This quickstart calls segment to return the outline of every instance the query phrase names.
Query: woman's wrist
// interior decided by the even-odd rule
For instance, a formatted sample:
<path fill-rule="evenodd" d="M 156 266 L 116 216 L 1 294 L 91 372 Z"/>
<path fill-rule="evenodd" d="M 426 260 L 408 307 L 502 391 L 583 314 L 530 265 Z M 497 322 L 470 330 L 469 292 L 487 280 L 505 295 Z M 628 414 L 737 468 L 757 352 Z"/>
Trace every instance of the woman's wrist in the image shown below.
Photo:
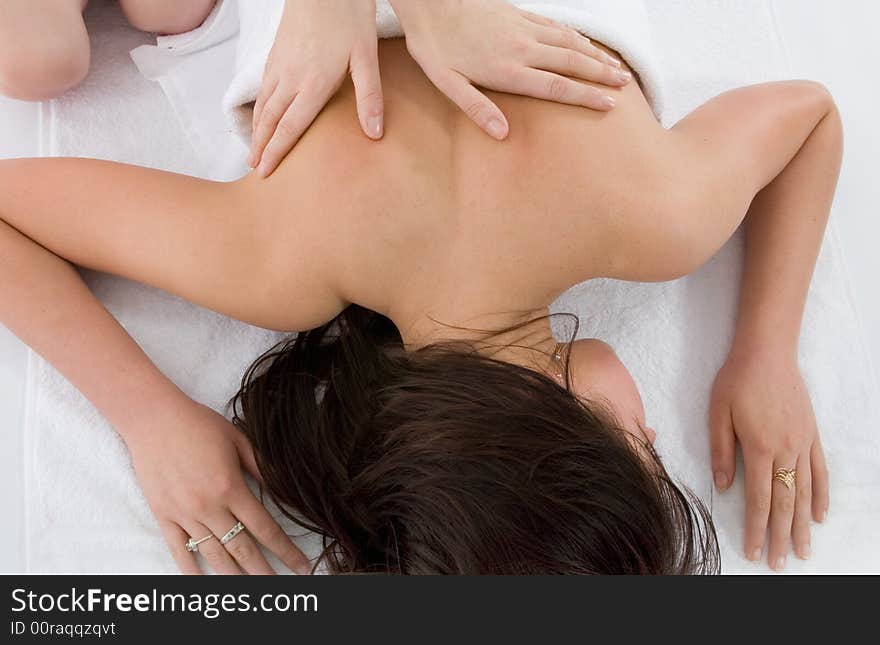
<path fill-rule="evenodd" d="M 166 427 L 171 425 L 171 419 L 178 415 L 182 409 L 196 403 L 161 373 L 150 383 L 145 383 L 130 397 L 119 401 L 118 411 L 106 416 L 116 431 L 129 447 L 150 437 L 146 435 L 154 433 L 156 427 Z M 167 419 L 168 423 L 162 422 L 163 418 Z"/>
<path fill-rule="evenodd" d="M 745 358 L 749 359 L 756 358 L 769 361 L 797 361 L 798 349 L 798 340 L 797 335 L 784 333 L 775 333 L 771 330 L 764 331 L 752 329 L 737 328 L 729 353 L 729 359 Z"/>

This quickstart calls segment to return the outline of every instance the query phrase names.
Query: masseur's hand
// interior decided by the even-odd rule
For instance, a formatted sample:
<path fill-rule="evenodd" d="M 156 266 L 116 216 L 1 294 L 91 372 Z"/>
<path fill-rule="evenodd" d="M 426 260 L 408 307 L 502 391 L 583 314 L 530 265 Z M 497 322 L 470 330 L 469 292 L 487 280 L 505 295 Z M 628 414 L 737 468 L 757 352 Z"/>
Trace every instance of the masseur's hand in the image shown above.
<path fill-rule="evenodd" d="M 405 33 L 408 51 L 432 82 L 489 135 L 500 140 L 508 135 L 508 122 L 499 108 L 474 86 L 607 111 L 614 107 L 614 99 L 597 89 L 566 77 L 574 77 L 613 87 L 624 86 L 632 76 L 620 68 L 620 63 L 605 53 L 576 31 L 543 17 L 523 11 L 502 0 L 390 0 Z"/>
<path fill-rule="evenodd" d="M 221 415 L 210 408 L 188 399 L 178 404 L 160 407 L 150 418 L 133 421 L 141 427 L 126 429 L 127 441 L 139 481 L 176 562 L 182 572 L 197 574 L 200 570 L 193 553 L 188 552 L 185 546 L 190 537 L 197 540 L 209 535 L 216 536 L 199 544 L 199 551 L 213 570 L 223 574 L 269 574 L 274 573 L 256 544 L 261 543 L 293 571 L 306 574 L 309 570 L 308 559 L 291 541 L 266 509 L 253 495 L 243 477 L 242 466 L 259 479 L 251 449 L 243 434 Z M 240 521 L 246 528 L 222 546 L 219 539 Z"/>
<path fill-rule="evenodd" d="M 265 70 L 260 91 L 255 102 L 253 121 L 253 136 L 249 164 L 263 176 L 271 174 L 341 85 L 346 75 L 351 74 L 357 99 L 357 109 L 361 126 L 368 137 L 378 139 L 383 135 L 383 105 L 377 51 L 376 16 L 375 0 L 286 0 L 282 19 Z"/>
<path fill-rule="evenodd" d="M 718 374 L 713 387 L 710 414 L 713 471 L 718 489 L 726 490 L 735 476 L 735 442 L 739 441 L 743 453 L 746 508 L 745 555 L 753 561 L 760 558 L 768 525 L 770 536 L 768 564 L 777 571 L 783 568 L 791 539 L 796 554 L 804 559 L 810 556 L 810 517 L 822 522 L 829 505 L 828 474 L 810 399 L 795 357 L 774 355 L 772 351 L 750 352 L 733 350 Z M 778 468 L 796 469 L 795 482 L 791 489 L 773 477 Z"/>

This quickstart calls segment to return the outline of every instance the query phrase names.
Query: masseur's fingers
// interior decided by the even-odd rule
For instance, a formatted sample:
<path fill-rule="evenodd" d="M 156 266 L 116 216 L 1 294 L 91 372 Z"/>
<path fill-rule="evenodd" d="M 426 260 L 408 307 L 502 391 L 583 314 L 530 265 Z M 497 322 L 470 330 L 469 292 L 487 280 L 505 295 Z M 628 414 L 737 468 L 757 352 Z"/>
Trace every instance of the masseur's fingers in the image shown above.
<path fill-rule="evenodd" d="M 551 72 L 529 68 L 524 68 L 517 71 L 511 78 L 509 91 L 516 93 L 561 103 L 583 106 L 598 110 L 609 111 L 615 106 L 615 100 L 611 97 L 605 95 L 597 89 L 593 87 Z"/>
<path fill-rule="evenodd" d="M 492 137 L 498 140 L 502 140 L 506 138 L 509 132 L 508 123 L 503 113 L 494 103 L 478 90 L 463 76 L 453 70 L 445 70 L 437 74 L 429 73 L 429 77 L 436 86 L 442 92 L 451 100 L 479 127 Z"/>
<path fill-rule="evenodd" d="M 622 66 L 620 61 L 594 45 L 590 40 L 575 30 L 564 26 L 543 26 L 535 32 L 539 42 L 549 45 L 566 49 L 574 50 L 593 58 L 601 62 L 618 68 Z"/>
<path fill-rule="evenodd" d="M 160 521 L 160 527 L 167 545 L 181 573 L 188 575 L 199 575 L 201 572 L 193 554 L 187 550 L 185 545 L 190 538 L 183 529 L 174 522 Z"/>
<path fill-rule="evenodd" d="M 720 491 L 726 490 L 734 480 L 736 468 L 735 435 L 728 405 L 711 405 L 709 424 L 710 422 L 711 455 L 713 478 L 716 488 Z"/>
<path fill-rule="evenodd" d="M 797 487 L 788 488 L 782 482 L 772 479 L 772 498 L 769 522 L 770 534 L 770 542 L 768 550 L 768 563 L 771 568 L 777 571 L 783 571 L 791 539 L 793 518 L 797 494 Z M 791 455 L 785 458 L 777 459 L 773 465 L 770 476 L 779 468 L 797 468 L 797 455 Z"/>
<path fill-rule="evenodd" d="M 220 543 L 216 533 L 202 523 L 193 521 L 185 523 L 183 527 L 193 538 L 197 540 L 213 533 L 214 537 L 199 544 L 199 552 L 213 571 L 222 575 L 240 575 L 241 571 L 224 547 Z"/>
<path fill-rule="evenodd" d="M 260 117 L 252 136 L 252 157 L 255 165 L 261 164 L 265 148 L 276 132 L 279 123 L 288 111 L 292 104 L 300 97 L 294 90 L 278 86 L 266 100 L 261 109 Z"/>
<path fill-rule="evenodd" d="M 754 562 L 760 559 L 766 534 L 768 518 L 771 506 L 771 480 L 773 472 L 773 461 L 771 457 L 760 454 L 746 454 L 744 458 L 746 510 L 746 524 L 744 545 L 746 557 Z"/>
<path fill-rule="evenodd" d="M 374 140 L 382 137 L 384 129 L 383 116 L 383 99 L 377 49 L 377 41 L 373 40 L 370 44 L 352 53 L 350 64 L 350 70 L 355 91 L 359 118 L 362 128 L 366 135 Z"/>
<path fill-rule="evenodd" d="M 264 80 L 255 102 L 252 123 L 252 143 L 250 153 L 248 159 L 248 165 L 253 168 L 258 164 L 259 160 L 256 154 L 256 148 L 257 148 L 255 135 L 258 128 L 266 101 L 274 92 L 277 87 L 277 81 L 268 83 Z"/>
<path fill-rule="evenodd" d="M 828 471 L 823 450 L 818 437 L 812 446 L 810 456 L 812 483 L 812 508 L 813 518 L 818 522 L 824 522 L 830 502 L 829 497 L 829 486 Z"/>
<path fill-rule="evenodd" d="M 610 86 L 622 86 L 628 83 L 632 77 L 630 73 L 600 62 L 584 54 L 567 49 L 546 45 L 539 45 L 533 54 L 529 62 L 533 67 Z"/>
<path fill-rule="evenodd" d="M 262 157 L 257 169 L 261 176 L 265 177 L 273 172 L 306 130 L 326 103 L 326 96 L 319 100 L 319 95 L 314 92 L 303 92 L 299 93 L 278 122 L 274 132 L 263 150 Z M 270 108 L 267 102 L 266 112 Z"/>
<path fill-rule="evenodd" d="M 231 500 L 230 507 L 234 515 L 243 523 L 254 538 L 273 553 L 291 570 L 302 575 L 310 574 L 311 566 L 308 558 L 291 540 L 274 519 L 265 507 L 248 491 L 243 490 L 235 499 Z"/>
<path fill-rule="evenodd" d="M 217 511 L 208 519 L 207 524 L 217 538 L 208 542 L 216 542 L 230 554 L 241 568 L 249 574 L 270 575 L 275 574 L 257 545 L 248 533 L 249 526 L 242 520 L 246 528 L 233 537 L 224 545 L 220 544 L 220 539 L 239 521 L 227 510 Z"/>
<path fill-rule="evenodd" d="M 810 555 L 810 536 L 811 514 L 812 482 L 809 452 L 805 452 L 799 459 L 796 468 L 796 493 L 795 508 L 791 535 L 795 554 L 802 559 L 807 559 Z"/>

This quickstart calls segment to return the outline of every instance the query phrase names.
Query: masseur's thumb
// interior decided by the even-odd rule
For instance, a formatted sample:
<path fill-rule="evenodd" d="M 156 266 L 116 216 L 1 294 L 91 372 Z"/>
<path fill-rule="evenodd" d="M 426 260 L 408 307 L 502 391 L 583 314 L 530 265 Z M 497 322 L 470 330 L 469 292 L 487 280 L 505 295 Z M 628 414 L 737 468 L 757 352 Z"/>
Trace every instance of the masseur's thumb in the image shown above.
<path fill-rule="evenodd" d="M 713 402 L 710 408 L 710 422 L 711 454 L 713 477 L 716 487 L 720 491 L 726 490 L 731 484 L 734 478 L 736 465 L 735 448 L 735 435 L 732 422 L 730 406 Z"/>
<path fill-rule="evenodd" d="M 378 139 L 382 137 L 384 132 L 384 107 L 376 43 L 372 43 L 352 52 L 350 63 L 350 70 L 356 95 L 358 116 L 363 130 L 367 136 L 373 139 Z"/>

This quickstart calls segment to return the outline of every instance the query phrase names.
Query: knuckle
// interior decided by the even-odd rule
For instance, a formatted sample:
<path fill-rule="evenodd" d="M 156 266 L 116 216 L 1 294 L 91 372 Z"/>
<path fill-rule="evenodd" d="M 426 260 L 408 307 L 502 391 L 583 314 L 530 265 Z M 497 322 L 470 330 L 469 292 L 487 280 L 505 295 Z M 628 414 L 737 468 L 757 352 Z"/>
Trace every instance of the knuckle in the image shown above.
<path fill-rule="evenodd" d="M 223 475 L 217 477 L 212 486 L 216 499 L 226 499 L 237 489 L 239 482 L 236 477 Z"/>
<path fill-rule="evenodd" d="M 771 505 L 771 499 L 768 495 L 761 493 L 751 493 L 748 497 L 748 504 L 752 510 L 763 514 L 769 512 Z"/>
<path fill-rule="evenodd" d="M 378 86 L 371 85 L 362 91 L 361 96 L 361 101 L 369 103 L 378 103 L 382 101 L 382 93 Z"/>
<path fill-rule="evenodd" d="M 478 100 L 467 105 L 464 111 L 467 116 L 474 121 L 478 121 L 481 115 L 484 111 L 484 104 Z"/>
<path fill-rule="evenodd" d="M 547 91 L 548 95 L 554 100 L 560 100 L 565 97 L 567 84 L 564 78 L 554 77 L 548 82 Z"/>
<path fill-rule="evenodd" d="M 222 549 L 215 546 L 199 549 L 205 559 L 213 568 L 226 563 L 227 556 Z"/>
<path fill-rule="evenodd" d="M 561 36 L 560 37 L 560 42 L 563 47 L 570 48 L 574 47 L 576 44 L 576 37 L 575 32 L 565 27 L 560 27 Z"/>
<path fill-rule="evenodd" d="M 751 443 L 751 451 L 757 458 L 768 458 L 772 456 L 773 452 L 773 448 L 768 439 L 761 437 L 753 440 Z"/>
<path fill-rule="evenodd" d="M 804 504 L 808 504 L 810 500 L 812 493 L 812 484 L 808 481 L 803 482 L 799 482 L 797 486 L 796 492 L 798 499 L 803 501 Z"/>
<path fill-rule="evenodd" d="M 215 507 L 215 500 L 211 497 L 204 495 L 197 495 L 189 500 L 185 507 L 192 509 L 193 514 L 197 516 L 203 516 L 209 513 Z"/>
<path fill-rule="evenodd" d="M 788 432 L 783 435 L 781 444 L 784 451 L 789 453 L 794 452 L 799 449 L 802 443 L 802 438 L 796 433 Z"/>
<path fill-rule="evenodd" d="M 570 74 L 579 68 L 580 59 L 580 55 L 573 51 L 569 50 L 565 56 L 565 68 Z"/>
<path fill-rule="evenodd" d="M 286 119 L 282 119 L 278 124 L 276 128 L 276 132 L 280 135 L 286 138 L 290 138 L 294 137 L 296 133 L 296 129 L 294 125 L 291 120 Z"/>
<path fill-rule="evenodd" d="M 279 121 L 283 115 L 282 111 L 272 103 L 267 102 L 262 108 L 260 115 L 261 117 L 261 126 L 268 128 L 271 123 Z"/>
<path fill-rule="evenodd" d="M 530 41 L 524 38 L 517 38 L 513 40 L 511 47 L 511 53 L 516 57 L 521 57 L 526 55 L 530 50 L 532 45 Z"/>
<path fill-rule="evenodd" d="M 226 547 L 229 553 L 239 562 L 252 560 L 256 554 L 256 548 L 251 541 L 241 539 L 234 539 L 227 543 Z"/>
<path fill-rule="evenodd" d="M 792 513 L 794 509 L 795 503 L 795 497 L 790 494 L 785 494 L 780 497 L 778 504 L 779 509 L 783 514 L 787 515 Z"/>

